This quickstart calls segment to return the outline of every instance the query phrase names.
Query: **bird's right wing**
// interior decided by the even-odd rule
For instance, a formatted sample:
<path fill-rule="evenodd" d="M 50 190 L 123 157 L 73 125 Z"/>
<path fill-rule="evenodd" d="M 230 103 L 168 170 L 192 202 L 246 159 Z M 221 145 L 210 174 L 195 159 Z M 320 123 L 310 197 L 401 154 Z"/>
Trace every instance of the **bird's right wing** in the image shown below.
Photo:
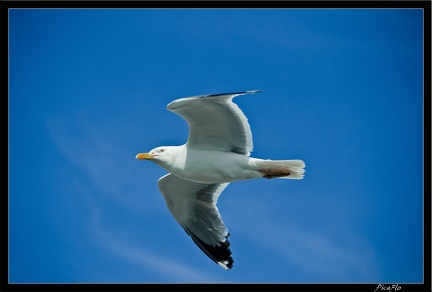
<path fill-rule="evenodd" d="M 182 179 L 172 174 L 168 174 L 159 179 L 158 186 L 164 197 L 168 208 L 174 217 L 198 246 L 210 258 L 226 270 L 232 268 L 233 262 L 229 248 L 230 244 L 228 240 L 229 234 L 227 229 L 222 220 L 216 205 L 218 197 L 229 183 L 204 184 Z"/>

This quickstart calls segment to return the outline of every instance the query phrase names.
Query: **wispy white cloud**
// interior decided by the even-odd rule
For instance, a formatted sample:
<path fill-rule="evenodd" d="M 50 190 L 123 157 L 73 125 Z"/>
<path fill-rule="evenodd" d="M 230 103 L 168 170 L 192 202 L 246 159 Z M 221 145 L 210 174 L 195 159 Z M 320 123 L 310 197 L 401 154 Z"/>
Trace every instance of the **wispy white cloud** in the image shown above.
<path fill-rule="evenodd" d="M 315 275 L 318 282 L 357 282 L 370 281 L 377 278 L 377 270 L 375 265 L 372 251 L 359 242 L 352 242 L 352 246 L 344 246 L 328 235 L 305 230 L 301 230 L 299 226 L 273 226 L 267 229 L 269 236 L 264 239 L 263 237 L 253 237 L 258 241 L 275 250 L 288 259 L 304 269 L 311 275 Z M 271 226 L 271 222 L 267 222 L 266 226 Z"/>
<path fill-rule="evenodd" d="M 88 183 L 102 194 L 113 199 L 118 203 L 123 205 L 132 211 L 137 212 L 142 212 L 146 204 L 140 204 L 137 197 L 143 193 L 137 193 L 135 177 L 130 174 L 138 174 L 142 175 L 142 171 L 134 164 L 129 161 L 135 162 L 134 153 L 130 153 L 120 145 L 120 141 L 113 139 L 102 132 L 103 129 L 97 128 L 90 123 L 84 114 L 79 114 L 73 119 L 58 121 L 48 121 L 47 126 L 50 136 L 60 152 L 71 165 L 78 168 L 85 174 Z"/>
<path fill-rule="evenodd" d="M 186 264 L 172 260 L 149 251 L 141 247 L 137 247 L 123 242 L 115 237 L 115 233 L 103 227 L 103 209 L 95 203 L 88 195 L 84 195 L 88 198 L 86 199 L 91 215 L 89 221 L 89 230 L 93 240 L 100 246 L 112 252 L 128 261 L 139 265 L 144 269 L 151 269 L 154 271 L 158 271 L 163 274 L 169 275 L 173 282 L 201 282 L 206 283 L 217 282 L 216 278 L 208 276 L 195 268 L 193 268 Z"/>
<path fill-rule="evenodd" d="M 241 233 L 254 241 L 257 245 L 264 246 L 278 254 L 289 262 L 303 270 L 308 282 L 331 283 L 359 283 L 380 281 L 381 273 L 378 261 L 372 248 L 366 240 L 353 231 L 347 230 L 343 233 L 343 240 L 333 235 L 318 231 L 312 231 L 299 222 L 288 222 L 284 220 L 278 220 L 272 212 L 272 203 L 265 204 L 242 200 L 233 196 L 225 198 L 225 205 L 229 205 L 229 209 L 224 211 L 226 221 L 230 223 L 237 233 Z M 247 226 L 243 226 L 241 222 L 247 222 Z M 234 220 L 241 217 L 241 220 Z M 334 226 L 335 229 L 341 226 Z M 340 231 L 335 233 L 340 235 Z"/>

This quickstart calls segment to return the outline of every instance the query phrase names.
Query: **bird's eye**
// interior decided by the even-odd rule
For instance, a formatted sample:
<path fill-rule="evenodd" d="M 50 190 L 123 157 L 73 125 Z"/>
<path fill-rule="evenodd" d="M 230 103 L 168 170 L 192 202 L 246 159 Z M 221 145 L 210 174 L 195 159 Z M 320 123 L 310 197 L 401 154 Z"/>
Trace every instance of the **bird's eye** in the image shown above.
<path fill-rule="evenodd" d="M 165 150 L 164 149 L 160 149 L 160 151 L 162 154 Z"/>

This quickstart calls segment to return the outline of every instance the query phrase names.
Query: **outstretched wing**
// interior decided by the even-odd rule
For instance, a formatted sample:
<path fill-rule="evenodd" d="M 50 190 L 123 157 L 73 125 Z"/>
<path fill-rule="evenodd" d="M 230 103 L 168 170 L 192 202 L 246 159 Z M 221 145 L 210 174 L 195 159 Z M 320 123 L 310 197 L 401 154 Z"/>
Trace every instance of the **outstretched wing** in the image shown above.
<path fill-rule="evenodd" d="M 185 119 L 189 125 L 190 130 L 187 145 L 192 148 L 205 150 L 230 151 L 249 156 L 253 148 L 252 135 L 250 127 L 246 117 L 241 110 L 232 100 L 236 96 L 259 92 L 259 90 L 252 91 L 207 95 L 189 97 L 178 99 L 167 105 L 167 109 L 179 115 Z"/>
<path fill-rule="evenodd" d="M 168 208 L 174 217 L 203 252 L 214 261 L 226 270 L 231 269 L 234 261 L 231 256 L 231 252 L 229 248 L 230 244 L 228 240 L 229 235 L 228 231 L 221 218 L 216 205 L 218 197 L 229 183 L 217 184 L 203 184 L 185 180 L 172 174 L 168 174 L 159 179 L 158 186 L 164 197 Z"/>

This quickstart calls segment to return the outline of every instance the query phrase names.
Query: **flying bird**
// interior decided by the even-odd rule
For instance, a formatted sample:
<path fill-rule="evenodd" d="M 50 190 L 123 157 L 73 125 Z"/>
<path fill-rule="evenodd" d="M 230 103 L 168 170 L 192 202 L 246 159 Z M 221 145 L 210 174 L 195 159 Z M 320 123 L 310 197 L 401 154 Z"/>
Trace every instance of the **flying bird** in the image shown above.
<path fill-rule="evenodd" d="M 195 243 L 206 255 L 220 266 L 226 270 L 231 269 L 234 261 L 231 255 L 228 230 L 223 221 L 216 205 L 219 196 L 229 183 L 234 181 L 261 178 L 273 179 L 271 178 L 303 179 L 305 163 L 301 160 L 266 160 L 249 157 L 253 148 L 252 133 L 247 119 L 242 111 L 232 100 L 235 96 L 257 93 L 261 90 L 195 96 L 177 99 L 167 105 L 167 109 L 179 115 L 186 120 L 189 126 L 189 136 L 186 144 L 179 146 L 163 146 L 155 148 L 146 153 L 137 153 L 136 158 L 142 160 L 150 160 L 170 173 L 158 179 L 158 186 L 165 199 L 169 211 Z"/>

